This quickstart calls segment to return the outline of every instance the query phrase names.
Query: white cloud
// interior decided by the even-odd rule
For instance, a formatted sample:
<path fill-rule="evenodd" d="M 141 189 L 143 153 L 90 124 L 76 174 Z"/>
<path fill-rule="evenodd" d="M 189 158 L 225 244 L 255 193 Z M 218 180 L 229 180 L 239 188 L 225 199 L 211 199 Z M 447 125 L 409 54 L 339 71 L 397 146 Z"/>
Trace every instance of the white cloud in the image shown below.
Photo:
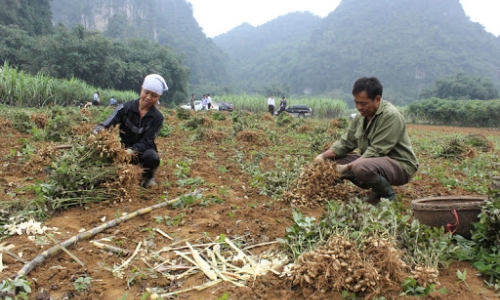
<path fill-rule="evenodd" d="M 500 36 L 500 21 L 499 17 L 500 9 L 500 1 L 496 0 L 460 0 L 460 4 L 461 3 L 467 15 L 470 17 L 471 21 L 480 23 L 484 26 L 486 30 L 492 33 L 496 36 Z"/>
<path fill-rule="evenodd" d="M 243 23 L 247 22 L 254 26 L 258 26 L 278 17 L 291 12 L 300 11 L 308 11 L 321 17 L 325 17 L 337 7 L 341 0 L 234 0 L 186 0 L 192 4 L 194 16 L 205 33 L 209 37 L 213 37 L 226 32 Z M 466 13 L 472 21 L 481 23 L 487 31 L 491 32 L 496 36 L 500 35 L 500 22 L 498 16 L 500 9 L 500 1 L 496 0 L 460 0 Z"/>
<path fill-rule="evenodd" d="M 255 0 L 251 1 L 243 0 L 188 0 L 193 6 L 194 16 L 208 37 L 212 37 L 224 33 L 245 22 L 247 22 L 254 26 L 259 26 L 279 16 L 285 15 L 290 12 L 301 11 L 309 11 L 317 16 L 324 17 L 334 10 L 342 0 L 291 0 L 285 1 L 279 0 Z"/>

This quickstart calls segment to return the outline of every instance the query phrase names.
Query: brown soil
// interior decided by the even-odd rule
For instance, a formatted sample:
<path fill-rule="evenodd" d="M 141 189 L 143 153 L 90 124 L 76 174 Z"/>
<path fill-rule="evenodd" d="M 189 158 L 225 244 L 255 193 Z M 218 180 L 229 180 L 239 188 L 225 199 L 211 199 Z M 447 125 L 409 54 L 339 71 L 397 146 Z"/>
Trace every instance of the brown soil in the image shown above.
<path fill-rule="evenodd" d="M 175 164 L 186 159 L 192 159 L 190 178 L 200 177 L 204 179 L 203 196 L 215 195 L 225 200 L 223 204 L 198 205 L 183 209 L 163 209 L 136 218 L 97 235 L 96 239 L 113 236 L 115 241 L 120 241 L 120 247 L 133 251 L 139 242 L 145 242 L 151 234 L 151 228 L 158 228 L 174 237 L 174 242 L 188 240 L 193 243 L 207 242 L 221 234 L 233 237 L 242 237 L 247 244 L 256 244 L 282 238 L 291 223 L 292 207 L 262 194 L 250 186 L 248 177 L 234 160 L 235 150 L 247 153 L 261 147 L 267 147 L 268 139 L 260 132 L 253 132 L 239 138 L 232 150 L 219 145 L 224 136 L 212 140 L 194 141 L 186 131 L 174 129 L 171 137 L 156 140 L 164 164 L 158 170 L 156 180 L 160 186 L 149 190 L 141 190 L 138 197 L 130 202 L 93 204 L 83 208 L 76 208 L 58 213 L 43 224 L 49 227 L 57 227 L 59 233 L 53 236 L 60 242 L 78 234 L 81 229 L 90 229 L 101 224 L 103 216 L 109 221 L 126 212 L 131 212 L 189 192 L 190 188 L 176 185 Z M 172 291 L 206 283 L 205 277 L 199 274 L 178 282 L 170 282 L 160 276 L 155 279 L 148 277 L 131 281 L 127 287 L 127 278 L 121 279 L 115 278 L 107 268 L 121 264 L 124 260 L 95 248 L 87 241 L 83 241 L 70 248 L 71 252 L 85 263 L 85 268 L 76 263 L 66 253 L 56 255 L 34 269 L 27 277 L 32 283 L 32 293 L 29 299 L 41 299 L 49 293 L 52 299 L 140 299 L 146 288 L 158 286 Z M 227 292 L 230 299 L 342 299 L 340 294 L 331 292 L 323 294 L 311 288 L 291 288 L 290 283 L 272 274 L 250 281 L 246 288 L 238 288 L 228 283 L 223 283 L 202 291 L 189 292 L 178 297 L 185 299 L 217 299 Z M 23 138 L 31 138 L 8 127 L 2 134 L 2 141 L 5 146 L 0 149 L 0 201 L 15 201 L 34 197 L 32 193 L 18 189 L 46 178 L 42 171 L 35 176 L 25 177 L 26 162 L 11 153 L 11 149 L 20 149 Z M 455 262 L 448 268 L 440 271 L 439 283 L 448 290 L 448 294 L 433 293 L 428 299 L 493 299 L 497 296 L 483 284 L 483 279 L 468 262 Z M 407 206 L 412 199 L 431 196 L 452 195 L 470 195 L 471 193 L 459 188 L 450 189 L 441 185 L 437 179 L 421 173 L 421 178 L 397 189 L 398 194 Z M 23 259 L 29 261 L 53 245 L 38 245 L 23 236 L 14 236 L 1 242 L 14 245 L 12 252 L 21 253 Z M 410 126 L 410 135 L 431 134 L 435 132 L 449 132 L 478 133 L 498 140 L 500 132 L 485 129 L 423 126 Z M 92 286 L 89 293 L 76 295 L 73 285 L 74 281 L 81 276 L 92 276 Z M 2 273 L 2 277 L 11 276 L 22 268 L 23 264 L 4 254 L 3 259 L 8 268 Z M 178 216 L 185 213 L 179 226 L 168 226 L 164 223 L 155 222 L 155 216 Z M 172 245 L 171 241 L 156 234 L 150 247 L 157 250 Z M 467 270 L 467 285 L 457 283 L 456 270 Z M 322 207 L 303 209 L 304 214 L 319 217 L 323 211 Z M 252 249 L 253 253 L 279 248 L 276 244 Z M 364 195 L 364 191 L 347 184 L 350 193 Z M 391 292 L 385 299 L 398 299 L 399 292 Z M 247 143 L 260 141 L 260 147 Z M 41 149 L 45 143 L 37 142 Z M 167 120 L 178 122 L 175 117 Z"/>

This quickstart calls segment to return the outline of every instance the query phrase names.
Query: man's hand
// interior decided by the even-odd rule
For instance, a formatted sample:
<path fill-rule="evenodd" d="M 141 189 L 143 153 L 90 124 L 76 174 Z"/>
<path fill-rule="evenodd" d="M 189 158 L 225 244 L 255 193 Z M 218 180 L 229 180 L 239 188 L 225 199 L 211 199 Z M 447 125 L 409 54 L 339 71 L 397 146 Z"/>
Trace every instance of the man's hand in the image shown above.
<path fill-rule="evenodd" d="M 324 161 L 324 159 L 323 154 L 319 154 L 314 160 L 316 162 L 320 162 Z"/>
<path fill-rule="evenodd" d="M 341 165 L 337 164 L 336 166 L 336 170 L 339 175 L 340 176 L 342 176 L 349 172 L 347 165 Z"/>
<path fill-rule="evenodd" d="M 129 148 L 130 149 L 126 149 L 126 153 L 131 156 L 132 156 L 134 155 L 134 151 L 133 150 Z"/>

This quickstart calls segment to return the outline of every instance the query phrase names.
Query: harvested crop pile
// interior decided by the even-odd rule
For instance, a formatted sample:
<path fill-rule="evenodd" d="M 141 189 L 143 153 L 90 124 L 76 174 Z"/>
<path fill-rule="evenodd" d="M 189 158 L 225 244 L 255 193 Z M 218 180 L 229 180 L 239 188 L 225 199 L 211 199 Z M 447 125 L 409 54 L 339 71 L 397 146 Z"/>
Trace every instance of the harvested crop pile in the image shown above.
<path fill-rule="evenodd" d="M 401 259 L 401 254 L 387 238 L 371 237 L 361 242 L 360 246 L 343 235 L 336 235 L 331 237 L 326 245 L 309 252 L 303 253 L 298 259 L 296 263 L 286 268 L 284 273 L 294 286 L 308 287 L 313 288 L 323 293 L 330 291 L 341 292 L 345 290 L 356 293 L 362 293 L 366 295 L 366 299 L 370 299 L 388 292 L 399 289 L 407 274 L 407 266 Z"/>
<path fill-rule="evenodd" d="M 78 136 L 82 135 L 86 135 L 90 133 L 95 126 L 95 124 L 80 122 L 80 124 L 72 126 L 71 131 L 73 135 L 78 135 Z"/>
<path fill-rule="evenodd" d="M 305 166 L 303 171 L 291 186 L 295 186 L 291 191 L 283 192 L 283 201 L 288 202 L 297 207 L 314 207 L 322 205 L 326 202 L 333 200 L 346 199 L 348 192 L 342 189 L 340 184 L 342 183 L 336 170 L 336 162 L 326 160 L 321 162 L 314 162 Z"/>
<path fill-rule="evenodd" d="M 37 128 L 43 129 L 47 126 L 49 122 L 49 117 L 48 119 L 47 115 L 40 113 L 35 113 L 31 115 L 31 119 L 35 124 Z"/>
<path fill-rule="evenodd" d="M 87 203 L 111 200 L 116 201 L 130 201 L 137 191 L 142 174 L 142 168 L 136 165 L 129 164 L 131 158 L 121 146 L 117 127 L 112 130 L 103 130 L 98 135 L 88 138 L 87 142 L 82 142 L 83 146 L 75 143 L 71 149 L 65 150 L 50 163 L 49 178 L 42 189 L 43 197 L 37 198 L 35 206 L 40 208 L 45 207 L 50 211 L 67 208 L 73 206 L 81 206 Z M 52 152 L 47 150 L 41 153 L 41 157 L 50 156 Z"/>
<path fill-rule="evenodd" d="M 204 132 L 204 139 L 208 141 L 212 141 L 219 142 L 223 141 L 227 136 L 227 135 L 224 131 L 210 129 Z"/>
<path fill-rule="evenodd" d="M 214 123 L 212 119 L 206 116 L 202 118 L 202 125 L 206 128 L 212 128 L 214 125 Z"/>
<path fill-rule="evenodd" d="M 32 172 L 39 173 L 43 172 L 45 168 L 50 165 L 51 161 L 60 153 L 53 146 L 49 145 L 49 146 L 39 149 L 30 159 L 23 170 L 24 173 Z"/>
<path fill-rule="evenodd" d="M 441 150 L 438 152 L 437 156 L 439 157 L 456 160 L 461 159 L 467 157 L 472 157 L 474 153 L 474 148 L 467 146 L 462 138 L 457 137 L 453 138 L 443 145 Z"/>
<path fill-rule="evenodd" d="M 307 125 L 303 125 L 298 128 L 298 132 L 302 133 L 311 132 L 315 130 L 311 127 L 312 126 Z"/>
<path fill-rule="evenodd" d="M 268 138 L 264 132 L 260 130 L 244 130 L 237 133 L 236 140 L 238 141 L 256 145 L 261 146 L 267 146 L 271 144 Z"/>
<path fill-rule="evenodd" d="M 3 131 L 8 129 L 6 128 L 11 128 L 12 126 L 12 122 L 1 117 L 0 118 L 0 130 Z"/>
<path fill-rule="evenodd" d="M 265 121 L 273 121 L 274 123 L 274 116 L 270 114 L 267 114 L 267 113 L 263 115 L 262 116 L 260 119 L 260 120 Z"/>
<path fill-rule="evenodd" d="M 465 136 L 464 141 L 466 145 L 473 147 L 479 151 L 484 152 L 488 152 L 494 150 L 494 144 L 485 137 L 484 135 L 480 134 L 470 134 Z"/>

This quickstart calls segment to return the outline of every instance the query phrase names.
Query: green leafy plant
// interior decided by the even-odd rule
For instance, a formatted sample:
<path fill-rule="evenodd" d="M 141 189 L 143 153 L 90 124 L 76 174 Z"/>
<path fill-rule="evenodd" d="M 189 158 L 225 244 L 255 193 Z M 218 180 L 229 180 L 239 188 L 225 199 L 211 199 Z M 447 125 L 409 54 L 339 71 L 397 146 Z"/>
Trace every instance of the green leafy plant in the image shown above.
<path fill-rule="evenodd" d="M 203 199 L 203 195 L 199 194 L 197 195 L 195 195 L 181 196 L 177 202 L 172 203 L 172 207 L 175 208 L 186 208 L 190 206 L 196 202 L 196 201 L 200 201 Z"/>
<path fill-rule="evenodd" d="M 92 278 L 87 276 L 85 277 L 79 277 L 75 280 L 74 284 L 75 292 L 76 290 L 79 294 L 87 291 L 90 290 Z"/>
<path fill-rule="evenodd" d="M 224 293 L 221 297 L 216 298 L 216 300 L 227 300 L 229 299 L 229 295 L 228 293 Z"/>
<path fill-rule="evenodd" d="M 184 222 L 183 218 L 184 218 L 186 214 L 185 213 L 181 213 L 177 215 L 172 217 L 170 216 L 166 216 L 160 217 L 162 216 L 156 216 L 155 219 L 156 223 L 165 223 L 165 225 L 170 226 L 178 226 L 179 224 L 183 224 Z"/>
<path fill-rule="evenodd" d="M 192 178 L 180 179 L 176 182 L 179 187 L 192 186 L 197 186 L 201 185 L 205 183 L 205 180 L 198 176 L 196 178 Z"/>
<path fill-rule="evenodd" d="M 459 270 L 458 269 L 456 274 L 458 279 L 459 279 L 458 283 L 462 283 L 466 285 L 469 290 L 470 290 L 470 288 L 467 282 L 466 283 L 467 277 L 467 271 L 465 268 L 463 272 L 462 272 Z"/>
<path fill-rule="evenodd" d="M 403 291 L 402 295 L 409 296 L 425 296 L 429 294 L 430 293 L 435 291 L 435 285 L 433 284 L 428 285 L 425 287 L 419 286 L 416 280 L 412 278 L 407 278 L 404 283 L 403 281 L 402 287 L 404 292 Z M 445 293 L 445 289 L 441 289 L 440 292 Z"/>
<path fill-rule="evenodd" d="M 7 279 L 3 280 L 0 284 L 0 299 L 11 300 L 21 299 L 28 300 L 28 296 L 31 292 L 30 282 L 23 277 L 12 280 L 13 279 Z"/>

